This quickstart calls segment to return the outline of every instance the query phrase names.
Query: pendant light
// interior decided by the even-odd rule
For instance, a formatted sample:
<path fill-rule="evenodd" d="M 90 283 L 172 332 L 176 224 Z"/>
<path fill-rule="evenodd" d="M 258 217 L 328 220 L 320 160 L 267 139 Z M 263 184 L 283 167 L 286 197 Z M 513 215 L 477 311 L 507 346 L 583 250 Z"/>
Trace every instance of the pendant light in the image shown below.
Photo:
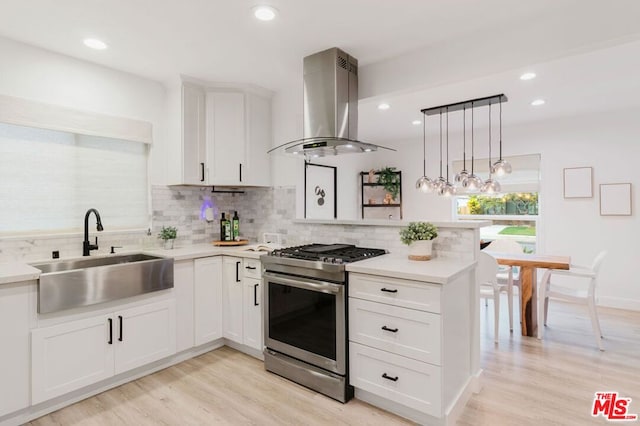
<path fill-rule="evenodd" d="M 421 192 L 426 193 L 433 192 L 434 188 L 434 183 L 431 179 L 426 176 L 426 121 L 427 117 L 426 113 L 423 113 L 423 174 L 416 182 L 416 189 L 420 190 Z"/>
<path fill-rule="evenodd" d="M 454 181 L 464 187 L 464 182 L 468 179 L 469 175 L 466 169 L 466 105 L 463 105 L 463 168 L 460 172 L 455 175 Z"/>
<path fill-rule="evenodd" d="M 449 121 L 449 109 L 447 106 L 446 113 L 446 175 L 447 175 L 446 179 L 446 183 L 441 188 L 439 193 L 443 196 L 448 197 L 455 195 L 456 189 L 454 185 L 449 182 Z"/>
<path fill-rule="evenodd" d="M 478 176 L 475 175 L 474 170 L 474 112 L 475 107 L 473 101 L 471 110 L 472 118 L 471 139 L 472 143 L 471 154 L 471 173 L 466 180 L 462 182 L 462 186 L 466 191 L 471 193 L 476 192 L 482 187 L 483 183 L 482 179 Z"/>
<path fill-rule="evenodd" d="M 492 168 L 492 172 L 497 176 L 501 176 L 512 173 L 512 167 L 509 162 L 505 161 L 502 157 L 502 96 L 499 99 L 499 129 L 500 133 L 499 134 L 500 138 L 499 143 L 499 160 L 493 164 Z"/>
<path fill-rule="evenodd" d="M 434 189 L 440 194 L 442 189 L 444 188 L 447 182 L 442 175 L 443 168 L 442 167 L 442 110 L 441 108 L 439 113 L 440 117 L 440 135 L 439 133 L 440 141 L 440 174 L 434 183 Z"/>
<path fill-rule="evenodd" d="M 489 165 L 489 178 L 485 182 L 481 189 L 481 192 L 492 194 L 501 192 L 501 187 L 498 181 L 492 179 L 492 174 L 491 151 L 492 134 L 491 119 L 491 103 L 490 101 L 488 106 L 489 110 L 489 157 L 488 161 Z"/>

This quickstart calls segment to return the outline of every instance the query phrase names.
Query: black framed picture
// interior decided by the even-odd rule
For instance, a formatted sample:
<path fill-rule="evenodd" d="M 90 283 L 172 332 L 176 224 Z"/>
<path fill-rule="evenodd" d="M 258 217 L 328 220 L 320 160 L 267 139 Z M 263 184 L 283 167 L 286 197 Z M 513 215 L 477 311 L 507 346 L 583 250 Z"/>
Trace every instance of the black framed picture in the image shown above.
<path fill-rule="evenodd" d="M 305 218 L 314 219 L 337 219 L 337 167 L 309 163 L 305 163 Z"/>

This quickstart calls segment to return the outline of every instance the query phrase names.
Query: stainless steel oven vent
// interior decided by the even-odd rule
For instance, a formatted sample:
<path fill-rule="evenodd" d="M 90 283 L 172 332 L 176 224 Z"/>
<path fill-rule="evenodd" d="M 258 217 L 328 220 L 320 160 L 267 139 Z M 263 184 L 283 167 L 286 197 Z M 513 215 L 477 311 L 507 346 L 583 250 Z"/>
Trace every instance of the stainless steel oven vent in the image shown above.
<path fill-rule="evenodd" d="M 303 61 L 303 138 L 284 144 L 269 151 L 315 157 L 352 153 L 370 152 L 387 148 L 357 140 L 358 124 L 358 60 L 337 48 L 332 48 L 306 57 Z"/>

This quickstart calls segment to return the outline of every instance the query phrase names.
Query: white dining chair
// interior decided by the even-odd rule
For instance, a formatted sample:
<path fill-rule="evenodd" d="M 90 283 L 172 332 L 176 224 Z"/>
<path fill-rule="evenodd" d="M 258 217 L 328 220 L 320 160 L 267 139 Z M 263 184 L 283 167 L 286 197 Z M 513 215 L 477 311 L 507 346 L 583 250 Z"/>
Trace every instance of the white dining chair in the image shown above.
<path fill-rule="evenodd" d="M 583 304 L 587 305 L 597 345 L 600 350 L 604 351 L 602 343 L 602 334 L 599 322 L 595 300 L 595 292 L 597 284 L 597 279 L 602 262 L 606 255 L 606 251 L 602 251 L 596 257 L 592 265 L 586 266 L 571 264 L 569 270 L 546 270 L 540 283 L 539 298 L 539 317 L 544 319 L 544 326 L 547 326 L 549 298 L 554 298 Z M 570 277 L 575 278 L 570 282 L 566 281 L 561 285 L 553 281 L 553 277 Z M 538 327 L 538 338 L 541 339 L 544 332 L 544 327 Z"/>
<path fill-rule="evenodd" d="M 498 265 L 497 260 L 486 252 L 480 252 L 478 260 L 478 282 L 481 298 L 494 300 L 494 340 L 497 344 L 499 337 L 500 293 L 505 292 L 507 294 L 509 317 L 509 323 L 510 331 L 513 331 L 513 302 L 512 285 L 502 284 L 498 283 L 497 277 Z"/>
<path fill-rule="evenodd" d="M 514 286 L 518 288 L 518 306 L 521 312 L 522 307 L 521 304 L 521 282 L 519 272 L 519 267 L 515 266 L 499 265 L 499 267 L 497 275 L 498 283 L 501 284 Z M 508 239 L 495 239 L 484 250 L 502 253 L 523 253 L 523 248 L 519 243 L 514 240 Z"/>

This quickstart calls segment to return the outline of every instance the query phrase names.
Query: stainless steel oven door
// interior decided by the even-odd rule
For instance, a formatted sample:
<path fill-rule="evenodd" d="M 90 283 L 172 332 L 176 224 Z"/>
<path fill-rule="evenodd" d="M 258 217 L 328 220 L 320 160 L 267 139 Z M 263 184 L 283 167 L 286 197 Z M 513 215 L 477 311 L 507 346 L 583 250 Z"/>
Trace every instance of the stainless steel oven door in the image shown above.
<path fill-rule="evenodd" d="M 266 347 L 324 369 L 342 375 L 346 374 L 345 290 L 343 285 L 322 281 L 265 272 L 263 276 L 264 288 L 264 334 Z"/>

